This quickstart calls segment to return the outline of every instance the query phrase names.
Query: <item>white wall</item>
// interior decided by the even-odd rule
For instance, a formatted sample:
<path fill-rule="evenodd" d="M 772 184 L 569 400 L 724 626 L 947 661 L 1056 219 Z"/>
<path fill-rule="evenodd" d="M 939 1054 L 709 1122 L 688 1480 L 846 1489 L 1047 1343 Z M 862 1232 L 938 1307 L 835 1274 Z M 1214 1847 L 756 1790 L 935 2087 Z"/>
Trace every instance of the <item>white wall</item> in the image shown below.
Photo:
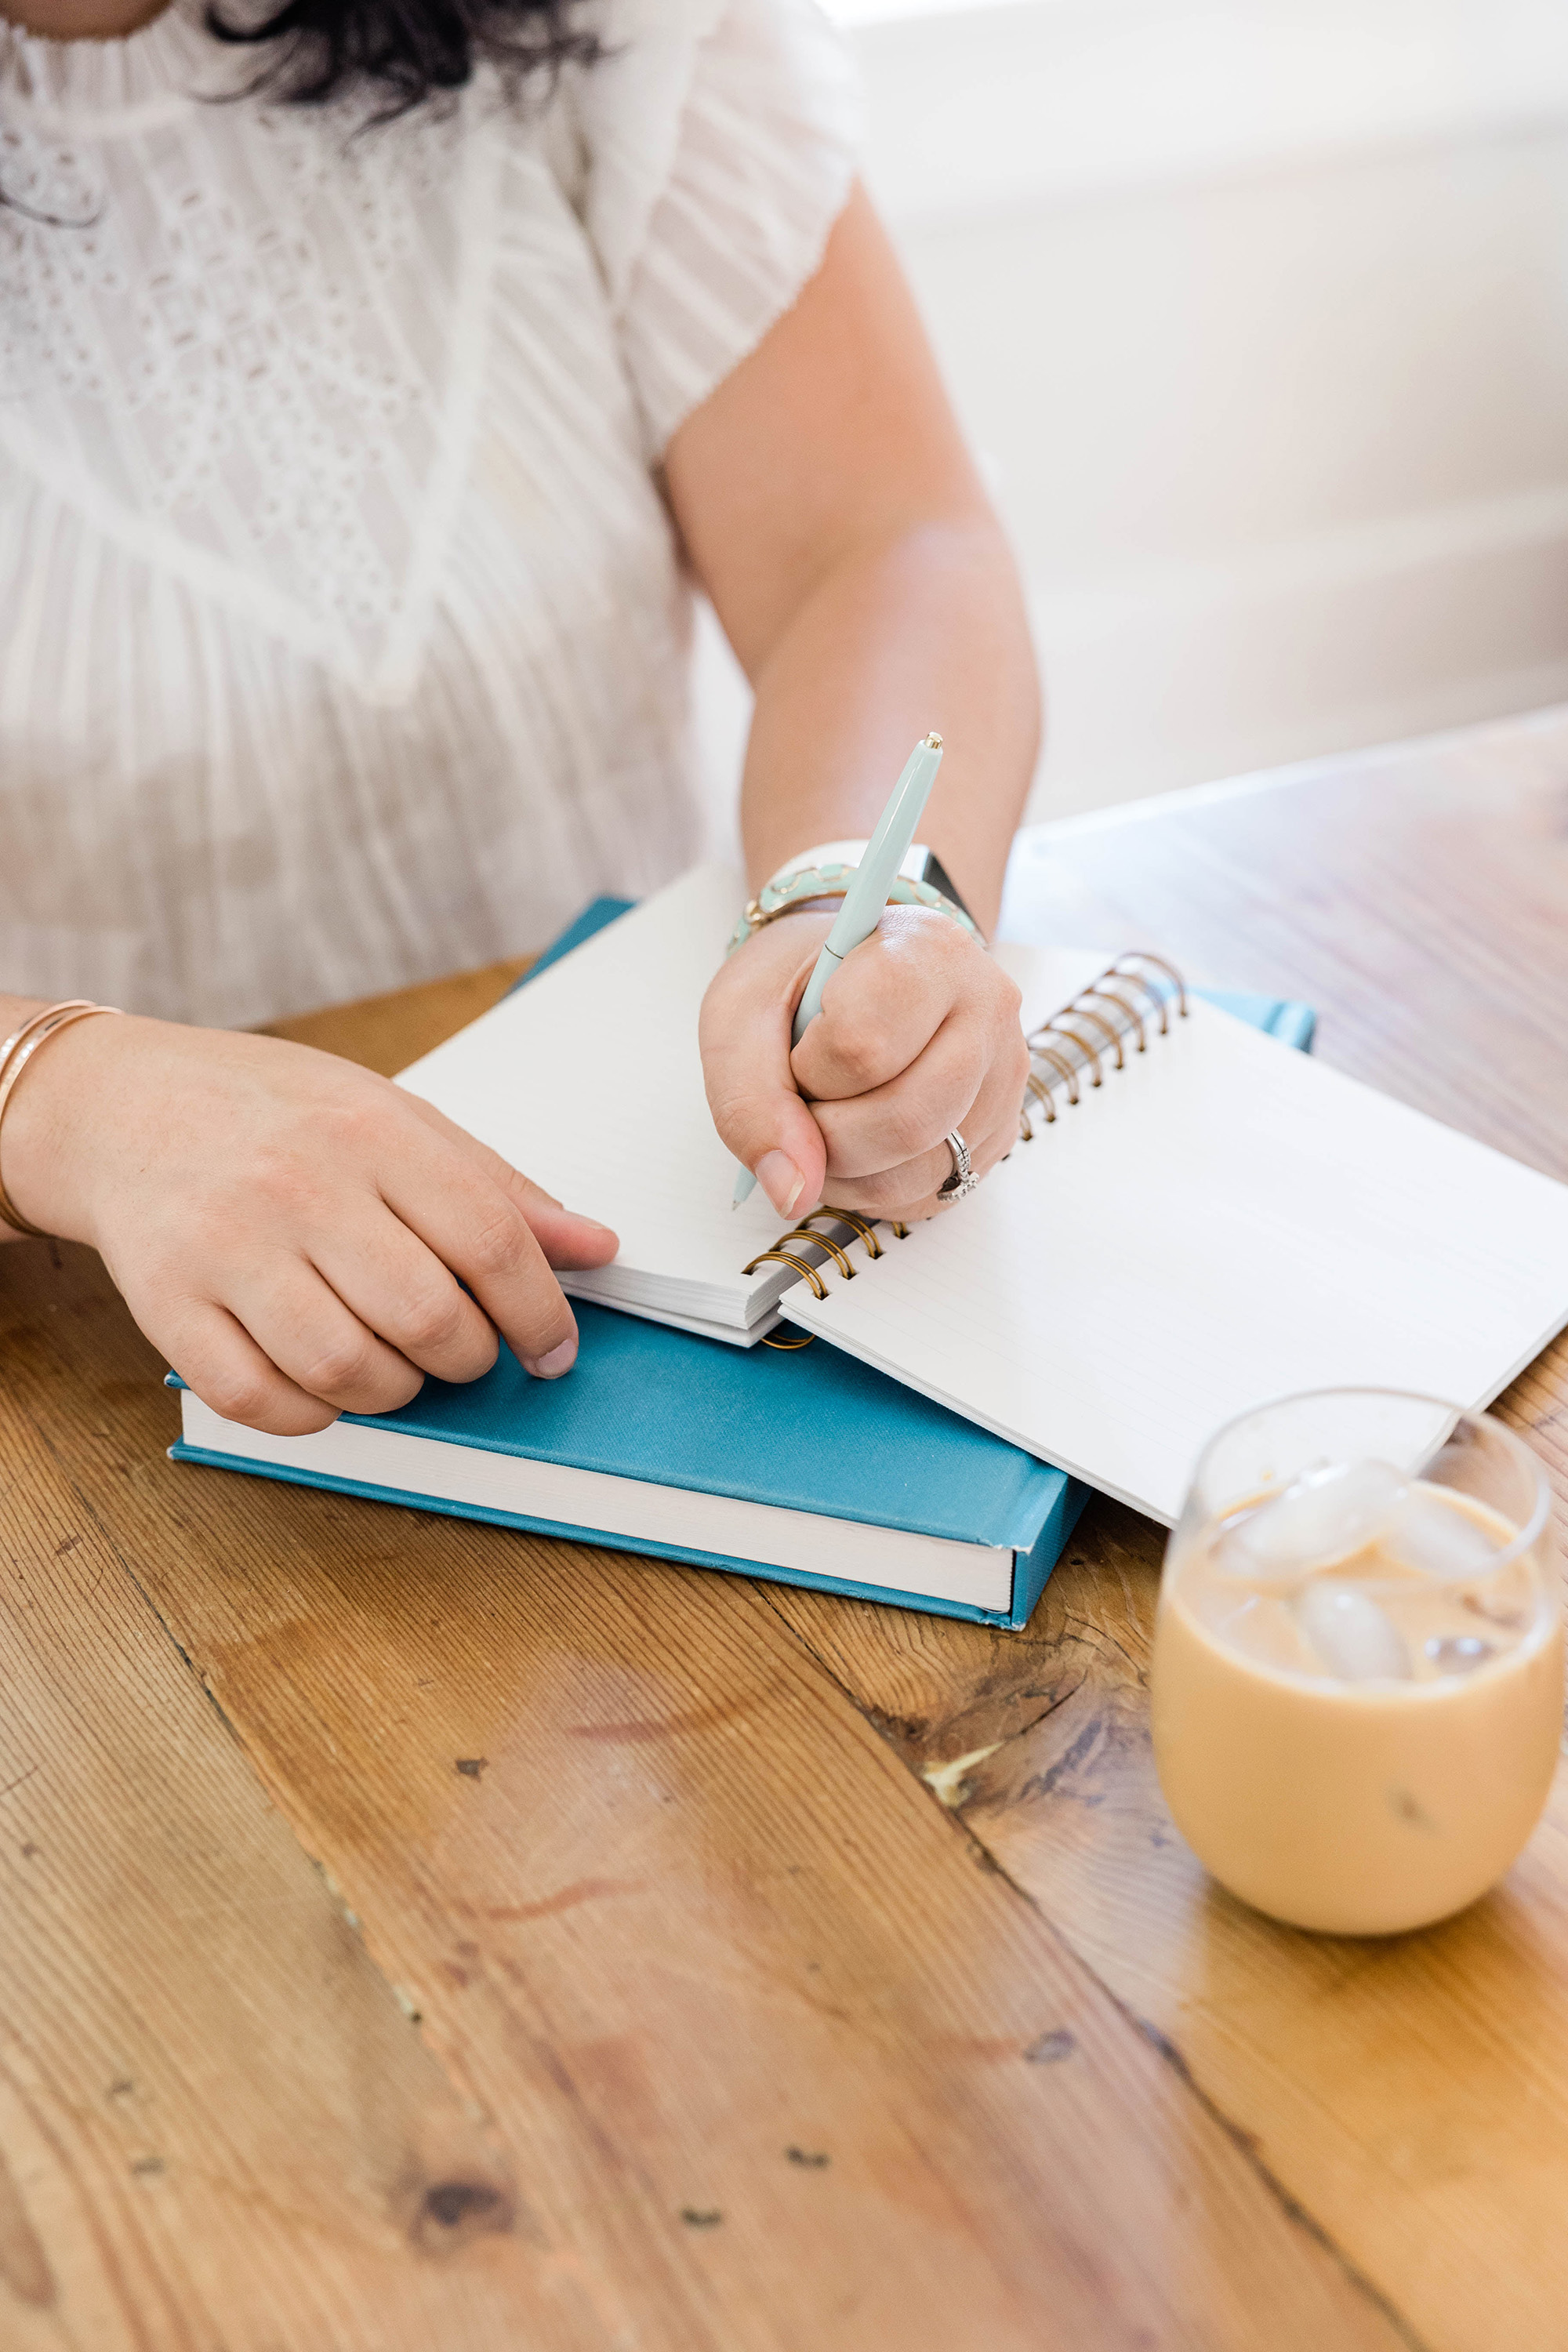
<path fill-rule="evenodd" d="M 963 415 L 991 471 L 1029 582 L 1052 705 L 1051 741 L 1031 813 L 1040 816 L 1568 696 L 1568 7 L 1543 0 L 836 0 L 862 64 L 868 107 L 867 176 L 900 242 Z"/>

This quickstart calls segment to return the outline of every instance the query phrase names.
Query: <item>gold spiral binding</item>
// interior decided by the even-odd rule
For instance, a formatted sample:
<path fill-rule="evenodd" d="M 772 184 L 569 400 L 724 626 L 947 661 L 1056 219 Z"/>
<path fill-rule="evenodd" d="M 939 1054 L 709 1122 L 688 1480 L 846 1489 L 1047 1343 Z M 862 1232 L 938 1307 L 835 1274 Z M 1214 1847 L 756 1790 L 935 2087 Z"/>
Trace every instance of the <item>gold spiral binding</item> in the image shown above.
<path fill-rule="evenodd" d="M 1107 983 L 1110 975 L 1101 975 L 1100 981 L 1080 992 L 1083 997 L 1096 997 L 1115 1004 L 1117 1009 L 1129 1016 L 1136 1031 L 1136 1050 L 1141 1054 L 1148 1050 L 1143 1018 L 1135 1003 L 1130 1003 Z"/>
<path fill-rule="evenodd" d="M 1103 1072 L 1098 1052 L 1074 1031 L 1066 1025 L 1070 1007 L 1051 1017 L 1039 1034 L 1054 1033 L 1069 1040 L 1086 1058 L 1090 1067 L 1090 1085 L 1097 1088 L 1103 1084 Z"/>
<path fill-rule="evenodd" d="M 1037 1044 L 1036 1039 L 1047 1033 L 1042 1028 L 1027 1040 L 1033 1058 L 1046 1062 L 1061 1074 L 1068 1088 L 1069 1105 L 1076 1106 L 1080 1098 L 1076 1070 L 1067 1059 L 1053 1049 Z"/>
<path fill-rule="evenodd" d="M 816 1299 L 825 1299 L 827 1294 L 816 1268 L 831 1261 L 847 1281 L 854 1279 L 856 1273 L 847 1252 L 857 1241 L 864 1244 L 869 1260 L 882 1257 L 886 1254 L 875 1235 L 876 1223 L 886 1223 L 893 1235 L 900 1240 L 908 1237 L 909 1226 L 896 1220 L 875 1220 L 851 1211 L 826 1206 L 813 1212 L 741 1270 L 749 1275 L 764 1263 L 774 1262 L 791 1265 L 807 1280 Z M 764 1335 L 762 1344 L 790 1352 L 811 1344 L 813 1335 L 808 1333 L 784 1339 Z M 846 1243 L 815 1229 L 818 1219 L 848 1233 Z M 822 1253 L 814 1263 L 789 1246 L 795 1242 Z"/>
<path fill-rule="evenodd" d="M 1101 978 L 1115 976 L 1129 979 L 1152 998 L 1162 1013 L 1162 1034 L 1168 1034 L 1168 1024 L 1165 1016 L 1166 996 L 1139 974 L 1123 972 L 1122 967 L 1129 964 L 1151 964 L 1170 980 L 1175 991 L 1179 1018 L 1188 1017 L 1188 1006 L 1184 983 L 1179 971 L 1164 959 L 1150 951 L 1129 951 L 1117 959 Z"/>
<path fill-rule="evenodd" d="M 1056 1121 L 1055 1088 L 1059 1081 L 1070 1108 L 1082 1101 L 1081 1077 L 1087 1074 L 1091 1087 L 1103 1084 L 1108 1060 L 1119 1070 L 1127 1067 L 1125 1047 L 1130 1041 L 1140 1055 L 1147 1051 L 1155 1022 L 1162 1036 L 1170 1034 L 1169 1006 L 1173 1000 L 1181 1018 L 1187 1015 L 1186 988 L 1179 972 L 1163 958 L 1149 951 L 1130 951 L 1117 959 L 1027 1038 L 1032 1062 L 1045 1068 L 1031 1068 L 1019 1114 L 1020 1139 L 1032 1139 L 1039 1126 Z M 1036 1104 L 1043 1113 L 1037 1122 Z"/>
<path fill-rule="evenodd" d="M 855 1279 L 855 1269 L 851 1265 L 845 1248 L 829 1234 L 815 1233 L 808 1219 L 785 1239 L 792 1239 L 802 1233 L 816 1242 L 818 1246 L 826 1252 L 847 1281 Z"/>
<path fill-rule="evenodd" d="M 1043 1108 L 1045 1123 L 1054 1123 L 1057 1115 L 1050 1087 L 1031 1070 L 1026 1081 L 1026 1096 L 1033 1097 Z M 1034 1140 L 1035 1129 L 1026 1100 L 1019 1112 L 1020 1139 L 1026 1142 Z"/>
<path fill-rule="evenodd" d="M 851 1228 L 854 1234 L 865 1244 L 869 1259 L 880 1258 L 884 1254 L 875 1236 L 875 1221 L 867 1218 L 858 1213 L 829 1208 L 814 1212 L 793 1230 L 798 1233 L 806 1233 L 812 1230 L 816 1218 L 822 1217 Z M 907 1230 L 895 1225 L 893 1229 L 901 1237 L 905 1236 Z"/>
<path fill-rule="evenodd" d="M 741 1271 L 749 1275 L 763 1263 L 777 1262 L 791 1265 L 808 1281 L 817 1300 L 825 1300 L 827 1294 L 815 1265 L 794 1253 L 776 1245 L 760 1253 Z M 820 1237 L 813 1237 L 821 1245 Z M 787 1234 L 782 1239 L 786 1240 L 793 1236 Z"/>
<path fill-rule="evenodd" d="M 1115 1066 L 1119 1069 L 1124 1067 L 1121 1032 L 1105 1020 L 1103 1016 L 1089 1010 L 1082 1000 L 1084 996 L 1093 993 L 1093 990 L 1084 990 L 1065 1011 L 1061 1017 L 1086 1022 L 1110 1041 L 1110 1046 L 1115 1056 Z"/>

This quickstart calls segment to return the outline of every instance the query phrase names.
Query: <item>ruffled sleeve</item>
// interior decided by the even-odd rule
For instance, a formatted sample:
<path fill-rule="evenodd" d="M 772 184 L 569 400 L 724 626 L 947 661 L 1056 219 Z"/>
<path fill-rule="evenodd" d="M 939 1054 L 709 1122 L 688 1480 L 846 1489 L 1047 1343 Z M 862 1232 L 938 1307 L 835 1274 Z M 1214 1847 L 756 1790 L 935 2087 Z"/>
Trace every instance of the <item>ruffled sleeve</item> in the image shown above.
<path fill-rule="evenodd" d="M 856 81 L 843 44 L 813 0 L 621 0 L 604 18 L 607 54 L 577 84 L 583 173 L 577 202 L 599 261 L 651 461 L 658 462 L 676 428 L 761 341 L 817 269 L 829 232 L 847 199 L 855 169 L 858 131 Z"/>

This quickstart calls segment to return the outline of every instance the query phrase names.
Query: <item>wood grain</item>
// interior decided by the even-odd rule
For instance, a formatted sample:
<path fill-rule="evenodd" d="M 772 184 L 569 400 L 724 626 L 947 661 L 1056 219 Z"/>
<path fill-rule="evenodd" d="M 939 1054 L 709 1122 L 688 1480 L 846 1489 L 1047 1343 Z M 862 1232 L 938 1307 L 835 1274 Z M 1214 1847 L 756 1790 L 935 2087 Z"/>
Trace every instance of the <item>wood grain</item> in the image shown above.
<path fill-rule="evenodd" d="M 457 2095 L 366 1955 L 361 1937 L 265 1797 L 216 1707 L 159 1625 L 134 1576 L 43 1431 L 51 1383 L 0 1383 L 0 2326 L 5 2352 L 202 2352 L 218 2344 L 236 2352 L 426 2352 L 437 2338 L 497 2348 L 575 2342 L 520 2203 L 503 2146 L 478 2110 Z M 38 1364 L 23 1285 L 5 1293 L 6 1361 Z M 95 1393 L 112 1481 L 135 1475 L 101 1412 L 113 1390 L 100 1379 Z"/>
<path fill-rule="evenodd" d="M 1558 2223 L 1568 2197 L 1568 1777 L 1561 1773 L 1545 1823 L 1502 1890 L 1447 1927 L 1384 1944 L 1319 1938 L 1272 1927 L 1213 1889 L 1170 1824 L 1147 1738 L 1147 1664 L 1163 1537 L 1129 1511 L 1096 1502 L 1023 1638 L 858 1610 L 781 1590 L 773 1604 L 1121 2000 L 1176 2053 L 1198 2086 L 1432 2347 L 1568 2347 L 1568 2263 Z M 1033 836 L 1015 869 L 1011 927 L 1032 936 L 1153 946 L 1206 980 L 1304 996 L 1320 1007 L 1322 1056 L 1558 1176 L 1568 1167 L 1568 727 L 1560 719 L 1328 767 L 1258 791 Z M 1568 1534 L 1568 1341 L 1560 1341 L 1499 1405 L 1548 1461 Z"/>
<path fill-rule="evenodd" d="M 1028 1890 L 1098 1976 L 1178 2057 L 1198 2087 L 1248 2138 L 1267 2168 L 1434 2347 L 1568 2345 L 1568 2260 L 1560 2228 L 1568 2179 L 1568 1772 L 1560 1772 L 1545 1822 L 1501 1890 L 1446 1927 L 1385 1943 L 1316 1937 L 1273 1927 L 1213 1888 L 1169 1822 L 1147 1738 L 1147 1670 L 1163 1539 L 1159 1530 L 1117 1506 L 1095 1506 L 1024 1637 L 965 1628 L 933 1644 L 931 1624 L 880 1610 L 874 1624 L 785 1591 L 774 1601 L 1011 1877 Z M 1568 1349 L 1562 1345 L 1504 1401 L 1507 1417 L 1532 1433 L 1561 1483 L 1568 1465 Z M 974 1759 L 951 1778 L 943 1763 Z"/>
<path fill-rule="evenodd" d="M 1112 1505 L 1092 1506 L 1028 1633 L 1015 1637 L 167 1464 L 174 1405 L 96 1259 L 31 1243 L 0 1254 L 0 2350 L 442 2352 L 1029 2347 L 1568 2348 L 1568 2265 L 1557 2223 L 1568 2191 L 1568 1790 L 1504 1890 L 1444 1929 L 1381 1945 L 1312 1938 L 1271 1927 L 1210 1890 L 1165 1817 L 1149 1759 L 1145 1685 L 1160 1532 Z M 1011 928 L 1037 937 L 1158 948 L 1205 980 L 1313 1000 L 1325 1057 L 1559 1174 L 1568 1173 L 1568 721 L 1559 717 L 1026 837 L 1015 865 Z M 285 1024 L 280 1030 L 392 1072 L 495 1000 L 518 965 Z M 1568 1487 L 1568 1352 L 1559 1348 L 1505 1402 Z"/>
<path fill-rule="evenodd" d="M 1045 2314 L 1063 2342 L 1110 2347 L 1279 2345 L 1393 2347 L 1404 2338 L 1379 2300 L 1280 2200 L 1253 2158 L 920 1783 L 751 1584 L 164 1462 L 174 1405 L 95 1261 L 82 1252 L 16 1248 L 5 1359 L 23 1388 L 48 1395 L 50 1444 L 334 1887 L 458 2088 L 492 2120 L 531 2237 L 584 2291 L 581 2343 L 673 2347 L 1037 2346 Z M 455 2315 L 441 2345 L 467 2343 Z"/>

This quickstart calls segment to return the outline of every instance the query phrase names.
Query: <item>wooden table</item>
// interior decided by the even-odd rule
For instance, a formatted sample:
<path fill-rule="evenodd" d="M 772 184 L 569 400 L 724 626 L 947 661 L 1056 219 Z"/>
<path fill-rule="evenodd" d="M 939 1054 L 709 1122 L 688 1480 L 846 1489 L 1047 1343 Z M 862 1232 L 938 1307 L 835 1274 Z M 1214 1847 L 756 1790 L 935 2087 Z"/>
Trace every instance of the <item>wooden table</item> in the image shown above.
<path fill-rule="evenodd" d="M 1525 1859 L 1498 1894 L 1440 1930 L 1382 1944 L 1314 1938 L 1268 1926 L 1212 1890 L 1168 1824 L 1149 1761 L 1145 1670 L 1162 1536 L 1122 1508 L 1091 1506 L 1026 1634 L 992 1632 L 167 1464 L 175 1405 L 95 1258 L 40 1242 L 0 1252 L 0 2352 L 1012 2352 L 1012 2348 L 1568 2347 L 1568 1778 Z M 1033 833 L 1019 845 L 1011 922 L 1040 937 L 1159 949 L 1199 979 L 1313 1001 L 1324 1059 L 1568 1177 L 1568 719 L 1559 715 Z M 500 971 L 289 1026 L 391 1069 L 489 999 Z M 1568 1357 L 1559 1349 L 1506 1399 L 1568 1490 Z"/>

